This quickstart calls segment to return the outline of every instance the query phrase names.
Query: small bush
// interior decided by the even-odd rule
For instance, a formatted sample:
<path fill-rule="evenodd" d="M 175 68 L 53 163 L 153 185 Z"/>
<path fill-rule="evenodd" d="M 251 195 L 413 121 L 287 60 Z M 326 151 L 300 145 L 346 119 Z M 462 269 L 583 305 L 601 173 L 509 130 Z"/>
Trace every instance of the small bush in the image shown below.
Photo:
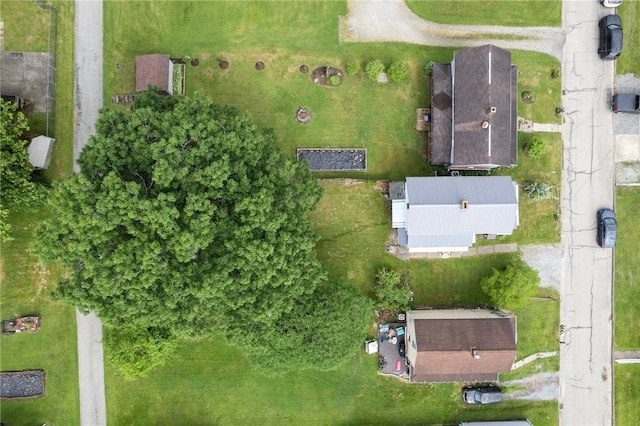
<path fill-rule="evenodd" d="M 365 69 L 366 74 L 371 80 L 376 81 L 379 75 L 385 71 L 385 67 L 381 60 L 375 60 L 366 64 Z"/>
<path fill-rule="evenodd" d="M 332 85 L 339 85 L 340 83 L 340 77 L 337 75 L 332 75 L 329 79 L 329 80 Z"/>
<path fill-rule="evenodd" d="M 394 62 L 389 68 L 387 72 L 390 79 L 394 81 L 399 81 L 405 78 L 408 72 L 408 68 L 407 64 L 399 62 Z"/>
<path fill-rule="evenodd" d="M 558 68 L 553 68 L 551 72 L 551 78 L 554 80 L 556 80 L 560 78 L 561 74 L 561 70 Z"/>
<path fill-rule="evenodd" d="M 409 308 L 412 297 L 412 293 L 410 289 L 410 283 L 412 279 L 412 275 L 407 272 L 401 273 L 384 268 L 381 268 L 376 275 L 376 283 L 374 288 L 374 292 L 377 299 L 385 309 L 402 311 Z"/>
<path fill-rule="evenodd" d="M 435 63 L 434 61 L 430 61 L 426 63 L 424 67 L 424 71 L 428 74 L 429 74 L 432 72 L 433 68 L 433 66 Z"/>
<path fill-rule="evenodd" d="M 551 186 L 545 183 L 539 183 L 533 182 L 535 183 L 529 183 L 524 186 L 524 191 L 529 197 L 535 201 L 538 201 L 546 199 L 552 198 Z"/>
<path fill-rule="evenodd" d="M 546 141 L 538 136 L 534 136 L 530 141 L 526 143 L 525 148 L 526 152 L 528 153 L 530 157 L 536 159 L 542 157 L 545 151 Z"/>
<path fill-rule="evenodd" d="M 517 261 L 509 265 L 503 270 L 493 269 L 492 275 L 484 277 L 481 281 L 480 285 L 483 291 L 490 299 L 494 306 L 506 309 L 513 310 L 526 306 L 530 298 L 536 295 L 540 280 L 538 272 L 519 259 Z"/>
<path fill-rule="evenodd" d="M 347 74 L 350 76 L 354 76 L 360 71 L 361 67 L 359 62 L 351 62 L 347 64 Z"/>

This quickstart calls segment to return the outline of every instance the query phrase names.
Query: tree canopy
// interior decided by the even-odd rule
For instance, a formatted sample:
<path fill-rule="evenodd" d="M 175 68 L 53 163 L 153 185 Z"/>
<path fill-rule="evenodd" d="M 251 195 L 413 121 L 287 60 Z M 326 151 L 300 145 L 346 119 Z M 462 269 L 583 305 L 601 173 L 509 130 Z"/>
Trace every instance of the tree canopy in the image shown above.
<path fill-rule="evenodd" d="M 17 106 L 12 102 L 7 102 L 0 98 L 0 174 L 2 181 L 0 195 L 0 239 L 6 241 L 10 239 L 10 227 L 7 221 L 9 211 L 18 205 L 28 207 L 42 200 L 45 192 L 44 187 L 32 181 L 33 167 L 30 162 L 26 147 L 28 143 L 23 136 L 29 129 L 28 121 L 24 114 L 17 110 Z"/>
<path fill-rule="evenodd" d="M 531 297 L 535 296 L 540 280 L 538 273 L 521 260 L 506 266 L 504 270 L 493 269 L 492 275 L 486 277 L 481 280 L 481 287 L 484 293 L 487 294 L 496 307 L 499 307 L 512 310 L 517 309 L 526 305 Z"/>
<path fill-rule="evenodd" d="M 321 198 L 322 190 L 304 164 L 289 160 L 279 151 L 274 133 L 260 130 L 232 107 L 217 105 L 202 95 L 179 100 L 150 91 L 137 97 L 130 113 L 102 109 L 94 135 L 79 157 L 81 171 L 55 187 L 50 204 L 56 216 L 40 226 L 35 250 L 45 262 L 58 261 L 67 266 L 70 275 L 58 285 L 55 296 L 86 311 L 94 311 L 107 327 L 143 329 L 154 335 L 143 340 L 143 346 L 161 348 L 158 336 L 209 336 L 222 332 L 237 335 L 269 352 L 279 352 L 263 338 L 274 333 L 274 328 L 292 321 L 293 313 L 318 311 L 313 297 L 329 285 L 326 271 L 315 258 L 315 234 L 307 216 Z M 127 333 L 128 340 L 143 339 L 136 333 Z M 305 338 L 288 333 L 291 342 Z M 154 362 L 164 349 L 153 351 Z"/>

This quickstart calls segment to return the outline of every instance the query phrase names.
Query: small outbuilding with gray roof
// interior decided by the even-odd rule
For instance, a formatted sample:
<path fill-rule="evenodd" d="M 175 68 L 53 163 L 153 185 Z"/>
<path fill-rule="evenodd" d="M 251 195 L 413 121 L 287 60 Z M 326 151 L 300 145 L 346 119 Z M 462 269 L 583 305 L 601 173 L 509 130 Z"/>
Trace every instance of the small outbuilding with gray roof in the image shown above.
<path fill-rule="evenodd" d="M 519 224 L 518 199 L 518 191 L 516 183 L 508 176 L 462 176 L 448 177 L 408 177 L 405 182 L 391 182 L 390 187 L 390 197 L 392 201 L 392 227 L 397 229 L 399 244 L 407 246 L 409 251 L 414 253 L 466 251 L 475 242 L 477 234 L 500 235 L 510 235 Z"/>

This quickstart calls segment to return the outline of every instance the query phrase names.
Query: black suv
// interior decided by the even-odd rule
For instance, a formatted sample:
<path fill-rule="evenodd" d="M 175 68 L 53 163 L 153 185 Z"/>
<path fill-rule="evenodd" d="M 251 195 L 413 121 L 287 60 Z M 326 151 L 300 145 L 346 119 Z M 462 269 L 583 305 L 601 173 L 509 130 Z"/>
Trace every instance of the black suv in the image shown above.
<path fill-rule="evenodd" d="M 599 22 L 600 35 L 598 52 L 601 59 L 606 60 L 612 60 L 617 59 L 620 55 L 622 50 L 623 32 L 620 17 L 614 14 L 610 14 L 602 18 Z"/>
<path fill-rule="evenodd" d="M 502 389 L 492 384 L 484 384 L 482 385 L 468 386 L 462 389 L 462 397 L 465 402 L 471 404 L 488 404 L 502 402 Z"/>

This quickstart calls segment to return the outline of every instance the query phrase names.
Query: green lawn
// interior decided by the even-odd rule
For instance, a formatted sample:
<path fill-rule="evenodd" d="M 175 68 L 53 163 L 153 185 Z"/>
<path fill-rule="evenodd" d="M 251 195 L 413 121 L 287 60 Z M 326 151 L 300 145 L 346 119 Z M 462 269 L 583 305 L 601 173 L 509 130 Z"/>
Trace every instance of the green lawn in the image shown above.
<path fill-rule="evenodd" d="M 621 17 L 624 34 L 623 47 L 623 52 L 616 61 L 616 74 L 620 75 L 630 73 L 637 75 L 640 73 L 640 57 L 638 54 L 638 46 L 640 46 L 640 32 L 637 27 L 637 22 L 640 21 L 640 2 L 633 0 L 629 1 L 624 1 L 622 5 L 617 8 L 617 12 Z"/>
<path fill-rule="evenodd" d="M 615 252 L 615 278 L 614 301 L 615 346 L 616 350 L 640 350 L 640 308 L 638 304 L 640 297 L 640 288 L 638 284 L 640 275 L 640 254 L 638 247 L 637 235 L 640 235 L 640 222 L 637 217 L 640 210 L 640 187 L 630 187 L 628 188 L 618 188 L 616 192 L 616 211 L 619 229 Z"/>
<path fill-rule="evenodd" d="M 40 211 L 16 211 L 11 216 L 10 221 L 14 231 L 15 241 L 2 244 L 1 267 L 0 311 L 3 318 L 19 315 L 38 314 L 42 316 L 42 326 L 40 331 L 33 335 L 2 336 L 0 362 L 2 371 L 30 369 L 41 369 L 45 370 L 46 392 L 44 397 L 33 400 L 1 400 L 0 407 L 3 422 L 12 425 L 52 424 L 63 425 L 79 424 L 78 385 L 75 310 L 58 303 L 52 302 L 49 296 L 62 272 L 59 268 L 45 269 L 29 252 L 28 248 L 33 239 L 35 226 L 50 213 L 44 209 Z M 56 47 L 56 99 L 55 122 L 50 122 L 50 132 L 56 139 L 50 167 L 44 174 L 45 181 L 49 183 L 72 173 L 73 120 L 73 31 L 74 3 L 61 0 L 52 2 L 58 9 L 58 37 Z M 0 5 L 0 11 L 4 25 L 4 49 L 10 51 L 47 51 L 49 12 L 28 1 L 13 2 L 2 1 Z M 32 132 L 44 132 L 46 125 L 45 114 L 32 114 L 28 116 Z"/>
<path fill-rule="evenodd" d="M 528 26 L 561 26 L 562 0 L 538 0 L 534 1 L 510 0 L 439 1 L 431 0 L 407 0 L 406 2 L 411 10 L 420 17 L 433 22 L 452 24 L 483 25 Z"/>
<path fill-rule="evenodd" d="M 426 148 L 424 134 L 415 131 L 415 109 L 428 104 L 428 92 L 423 66 L 427 61 L 450 62 L 454 49 L 427 47 L 396 43 L 339 43 L 337 17 L 346 13 L 345 2 L 269 2 L 163 2 L 159 3 L 113 2 L 105 5 L 105 40 L 105 51 L 112 52 L 105 57 L 105 100 L 118 93 L 134 91 L 134 60 L 136 55 L 161 52 L 180 58 L 187 56 L 201 60 L 198 67 L 188 66 L 186 73 L 187 95 L 201 90 L 219 102 L 235 105 L 243 112 L 248 112 L 260 127 L 275 128 L 285 153 L 293 157 L 297 147 L 365 147 L 368 154 L 368 171 L 353 177 L 398 179 L 410 175 L 422 175 L 432 173 L 422 157 Z M 521 114 L 540 122 L 558 122 L 554 107 L 560 104 L 560 81 L 550 79 L 550 71 L 559 65 L 554 59 L 545 55 L 513 51 L 513 61 L 520 66 L 520 90 L 535 90 L 537 102 L 529 107 L 519 102 Z M 403 61 L 410 66 L 409 78 L 401 82 L 383 85 L 372 82 L 362 72 L 354 77 L 347 77 L 339 88 L 325 88 L 313 84 L 309 75 L 297 70 L 302 63 L 312 68 L 329 65 L 346 69 L 347 62 L 358 61 L 363 64 L 379 57 L 387 66 L 394 61 Z M 309 124 L 301 125 L 295 122 L 295 112 L 301 105 L 309 108 L 314 116 Z M 217 59 L 228 60 L 228 70 L 219 69 Z M 264 71 L 256 71 L 253 64 L 262 60 L 266 66 Z M 133 19 L 143 13 L 153 15 L 153 20 Z"/>
<path fill-rule="evenodd" d="M 36 314 L 42 316 L 42 327 L 36 334 L 12 335 L 1 335 L 0 342 L 2 349 L 0 357 L 1 369 L 5 371 L 15 371 L 29 369 L 41 369 L 45 370 L 46 392 L 44 397 L 33 400 L 1 400 L 2 421 L 10 425 L 56 424 L 61 425 L 79 424 L 77 356 L 76 347 L 76 325 L 74 309 L 51 301 L 49 296 L 62 272 L 59 268 L 47 269 L 28 253 L 28 247 L 33 240 L 36 223 L 46 217 L 48 211 L 18 211 L 11 215 L 10 221 L 15 233 L 15 241 L 2 244 L 2 285 L 0 289 L 0 309 L 3 319 L 25 315 Z"/>
<path fill-rule="evenodd" d="M 637 424 L 640 414 L 640 404 L 637 403 L 640 401 L 640 380 L 637 379 L 640 377 L 640 364 L 614 364 L 615 384 L 615 423 L 619 425 L 630 425 Z"/>

